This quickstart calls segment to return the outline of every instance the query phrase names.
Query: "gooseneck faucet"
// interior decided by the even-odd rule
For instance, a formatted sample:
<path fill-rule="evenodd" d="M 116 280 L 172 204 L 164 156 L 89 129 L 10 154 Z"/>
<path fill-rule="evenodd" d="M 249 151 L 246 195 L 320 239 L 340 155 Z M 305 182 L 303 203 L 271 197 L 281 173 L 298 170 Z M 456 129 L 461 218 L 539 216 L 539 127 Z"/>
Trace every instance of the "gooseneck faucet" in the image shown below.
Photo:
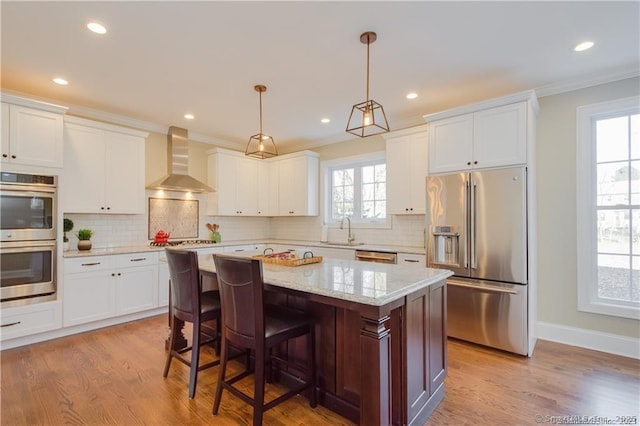
<path fill-rule="evenodd" d="M 356 235 L 352 234 L 351 227 L 351 221 L 349 217 L 348 216 L 344 216 L 341 221 L 340 224 L 340 229 L 343 229 L 344 220 L 346 219 L 348 222 L 348 244 L 351 245 L 355 240 L 355 236 Z"/>

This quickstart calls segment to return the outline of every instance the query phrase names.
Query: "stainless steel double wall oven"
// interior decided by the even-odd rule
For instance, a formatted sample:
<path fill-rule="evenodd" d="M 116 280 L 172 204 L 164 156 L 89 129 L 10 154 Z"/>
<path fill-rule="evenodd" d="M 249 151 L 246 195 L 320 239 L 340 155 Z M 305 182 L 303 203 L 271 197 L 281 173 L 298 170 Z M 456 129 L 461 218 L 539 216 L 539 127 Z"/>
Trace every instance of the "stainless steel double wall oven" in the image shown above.
<path fill-rule="evenodd" d="M 56 287 L 57 203 L 57 176 L 4 172 L 0 175 L 0 299 L 2 307 L 16 306 L 46 301 L 55 299 Z"/>

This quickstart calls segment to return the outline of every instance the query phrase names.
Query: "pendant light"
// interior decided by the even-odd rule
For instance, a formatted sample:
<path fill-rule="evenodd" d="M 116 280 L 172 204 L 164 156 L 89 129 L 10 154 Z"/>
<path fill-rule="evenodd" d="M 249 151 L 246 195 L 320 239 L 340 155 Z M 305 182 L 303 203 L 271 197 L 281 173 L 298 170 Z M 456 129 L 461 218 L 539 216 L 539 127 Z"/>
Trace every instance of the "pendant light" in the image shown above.
<path fill-rule="evenodd" d="M 260 105 L 260 133 L 251 136 L 248 143 L 245 151 L 245 155 L 262 159 L 276 156 L 278 155 L 276 146 L 272 137 L 263 134 L 262 125 L 262 93 L 268 89 L 263 85 L 257 85 L 253 88 L 259 93 Z"/>
<path fill-rule="evenodd" d="M 367 44 L 367 64 L 366 87 L 366 101 L 353 106 L 346 130 L 348 132 L 360 137 L 365 137 L 382 133 L 389 132 L 389 127 L 383 107 L 375 101 L 369 98 L 369 46 L 377 40 L 377 33 L 369 31 L 361 34 L 360 39 L 361 43 Z"/>

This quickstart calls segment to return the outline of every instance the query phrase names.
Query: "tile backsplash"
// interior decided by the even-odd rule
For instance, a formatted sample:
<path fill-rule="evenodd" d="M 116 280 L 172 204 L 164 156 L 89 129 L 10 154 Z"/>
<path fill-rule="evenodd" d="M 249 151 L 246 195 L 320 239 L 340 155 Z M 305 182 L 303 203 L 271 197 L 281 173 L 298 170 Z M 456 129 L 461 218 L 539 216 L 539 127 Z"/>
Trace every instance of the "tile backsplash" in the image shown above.
<path fill-rule="evenodd" d="M 206 195 L 198 194 L 191 197 L 199 199 L 200 211 L 198 226 L 198 239 L 208 239 L 210 234 L 206 227 L 206 223 L 215 223 L 220 225 L 220 232 L 223 241 L 236 240 L 273 239 L 317 241 L 321 240 L 322 219 L 318 217 L 278 217 L 270 218 L 248 217 L 214 217 L 205 214 L 207 199 Z M 75 232 L 82 228 L 91 228 L 94 232 L 92 243 L 94 248 L 103 248 L 146 245 L 149 243 L 148 234 L 148 211 L 144 214 L 134 215 L 76 214 L 65 214 L 64 216 L 74 221 L 74 228 L 68 235 L 71 247 L 75 247 L 77 242 Z M 424 215 L 409 215 L 405 216 L 392 216 L 392 229 L 354 229 L 356 241 L 368 244 L 395 245 L 418 247 L 424 247 L 424 234 L 425 220 Z M 328 228 L 328 241 L 347 241 L 347 229 Z M 158 197 L 156 191 L 147 191 L 147 197 Z M 172 193 L 170 198 L 179 198 L 185 195 L 178 193 Z"/>

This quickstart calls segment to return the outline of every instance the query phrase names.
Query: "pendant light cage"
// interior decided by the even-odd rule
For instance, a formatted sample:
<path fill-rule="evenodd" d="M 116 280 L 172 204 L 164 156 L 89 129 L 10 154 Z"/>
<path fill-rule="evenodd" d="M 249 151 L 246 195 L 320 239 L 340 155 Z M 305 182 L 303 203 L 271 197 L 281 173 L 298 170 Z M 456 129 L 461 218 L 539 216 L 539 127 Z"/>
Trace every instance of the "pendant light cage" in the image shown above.
<path fill-rule="evenodd" d="M 277 149 L 274 141 L 272 137 L 264 134 L 262 128 L 262 93 L 268 89 L 263 85 L 257 85 L 253 88 L 259 93 L 260 117 L 260 132 L 251 136 L 245 150 L 245 155 L 256 158 L 263 159 L 273 157 L 278 155 Z"/>
<path fill-rule="evenodd" d="M 369 54 L 370 46 L 377 38 L 376 33 L 371 31 L 361 34 L 360 40 L 363 44 L 367 44 L 367 64 L 366 87 L 366 101 L 353 105 L 346 131 L 359 137 L 365 137 L 377 134 L 389 132 L 389 125 L 382 105 L 374 100 L 369 98 L 369 63 L 370 65 Z"/>

